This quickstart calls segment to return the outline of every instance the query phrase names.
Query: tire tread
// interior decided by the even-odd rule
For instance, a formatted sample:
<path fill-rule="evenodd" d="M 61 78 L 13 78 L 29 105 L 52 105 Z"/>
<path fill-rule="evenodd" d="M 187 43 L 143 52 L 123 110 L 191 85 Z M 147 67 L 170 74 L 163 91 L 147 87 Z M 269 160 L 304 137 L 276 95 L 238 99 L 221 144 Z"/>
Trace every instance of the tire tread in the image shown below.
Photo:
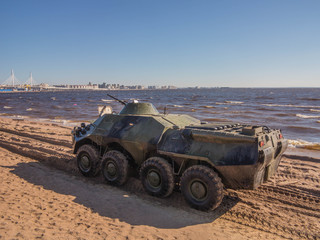
<path fill-rule="evenodd" d="M 103 173 L 102 174 L 107 182 L 112 185 L 120 186 L 124 184 L 125 184 L 128 179 L 128 168 L 129 166 L 128 161 L 124 154 L 116 150 L 113 150 L 106 152 L 103 157 L 101 165 L 101 171 L 103 171 L 104 165 L 105 164 L 107 159 L 110 158 L 114 160 L 118 165 L 119 171 L 119 178 L 114 181 L 111 181 L 105 177 Z"/>
<path fill-rule="evenodd" d="M 159 197 L 168 197 L 173 191 L 175 183 L 174 181 L 174 177 L 171 165 L 164 159 L 160 157 L 152 157 L 148 159 L 141 165 L 140 172 L 140 178 L 145 191 L 151 195 Z M 144 177 L 144 171 L 149 168 L 154 166 L 159 169 L 163 169 L 165 174 L 167 178 L 165 182 L 165 187 L 163 188 L 158 192 L 151 192 L 147 187 L 145 184 Z"/>
<path fill-rule="evenodd" d="M 92 177 L 96 176 L 99 172 L 100 168 L 100 160 L 99 153 L 98 149 L 94 146 L 89 144 L 84 144 L 78 149 L 77 154 L 77 163 L 79 171 L 85 176 L 88 177 Z M 87 152 L 90 157 L 91 163 L 92 163 L 91 168 L 89 171 L 90 172 L 84 172 L 80 169 L 79 164 L 79 154 L 83 153 L 81 152 Z"/>
<path fill-rule="evenodd" d="M 205 210 L 214 209 L 218 207 L 221 203 L 223 198 L 223 185 L 220 178 L 216 172 L 210 168 L 206 166 L 200 165 L 196 165 L 187 169 L 183 174 L 181 178 L 180 184 L 182 193 L 183 193 L 185 200 L 193 207 L 199 210 Z M 209 196 L 209 200 L 202 204 L 198 204 L 197 201 L 193 200 L 192 197 L 187 196 L 186 189 L 187 182 L 191 180 L 194 176 L 199 176 L 199 178 L 203 177 L 207 180 L 213 184 L 210 187 L 209 191 L 213 191 L 216 193 L 214 194 Z"/>

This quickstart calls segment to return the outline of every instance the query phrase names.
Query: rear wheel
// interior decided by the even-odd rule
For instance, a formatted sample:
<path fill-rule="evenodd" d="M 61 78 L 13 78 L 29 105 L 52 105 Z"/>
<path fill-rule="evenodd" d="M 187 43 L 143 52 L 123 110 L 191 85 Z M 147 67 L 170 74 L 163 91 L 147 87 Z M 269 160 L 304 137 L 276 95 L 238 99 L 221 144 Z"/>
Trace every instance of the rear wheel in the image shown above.
<path fill-rule="evenodd" d="M 174 178 L 173 171 L 171 166 L 165 159 L 158 157 L 151 157 L 144 162 L 141 167 L 140 172 L 140 177 L 142 184 L 144 188 L 147 193 L 153 196 L 160 197 L 165 197 L 169 196 L 172 192 L 174 187 Z"/>
<path fill-rule="evenodd" d="M 86 144 L 82 146 L 81 146 L 77 152 L 77 164 L 78 168 L 83 175 L 87 177 L 91 177 L 96 176 L 99 170 L 99 161 L 100 163 L 99 153 L 98 149 L 92 145 Z"/>
<path fill-rule="evenodd" d="M 184 197 L 188 204 L 195 208 L 199 210 L 206 210 L 213 209 L 217 208 L 220 204 L 223 198 L 223 185 L 220 178 L 213 170 L 208 167 L 198 165 L 200 166 L 193 166 L 187 169 L 183 174 L 181 178 L 181 191 Z"/>
<path fill-rule="evenodd" d="M 113 150 L 104 154 L 101 167 L 102 173 L 106 181 L 110 184 L 120 186 L 124 184 L 127 181 L 128 177 L 128 161 L 124 154 L 118 151 L 114 150 Z"/>

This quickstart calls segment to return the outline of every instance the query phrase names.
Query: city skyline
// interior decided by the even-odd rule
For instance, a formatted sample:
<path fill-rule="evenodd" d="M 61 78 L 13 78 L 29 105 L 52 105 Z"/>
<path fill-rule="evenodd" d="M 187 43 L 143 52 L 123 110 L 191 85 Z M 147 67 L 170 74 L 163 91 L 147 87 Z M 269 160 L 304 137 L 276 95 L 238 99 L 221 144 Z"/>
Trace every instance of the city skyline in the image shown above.
<path fill-rule="evenodd" d="M 16 78 L 13 68 L 11 70 L 10 78 L 9 76 L 2 84 L 0 80 L 0 90 L 4 88 L 5 89 L 17 90 L 19 88 L 30 90 L 34 87 L 39 88 L 39 87 L 43 89 L 48 88 L 53 89 L 88 89 L 92 90 L 97 89 L 122 90 L 128 90 L 159 89 L 176 89 L 176 87 L 171 85 L 160 86 L 156 85 L 150 85 L 146 86 L 142 85 L 131 85 L 129 86 L 117 83 L 108 83 L 104 82 L 100 84 L 101 83 L 94 83 L 90 82 L 87 84 L 72 84 L 68 83 L 60 84 L 54 84 L 50 86 L 49 84 L 43 82 L 41 83 L 36 83 L 33 78 L 31 71 L 29 77 L 26 82 L 22 82 Z"/>
<path fill-rule="evenodd" d="M 234 1 L 223 2 L 209 1 L 164 1 L 160 2 L 140 1 L 96 1 L 92 2 L 82 1 L 54 2 L 32 1 L 5 1 L 0 4 L 0 29 L 3 34 L 0 47 L 0 85 L 8 77 L 12 67 L 19 79 L 27 78 L 31 71 L 37 83 L 60 84 L 86 84 L 90 81 L 97 83 L 105 82 L 126 85 L 172 85 L 180 87 L 320 87 L 320 47 L 320 30 L 318 26 L 320 5 L 319 1 L 246 1 L 242 2 Z"/>

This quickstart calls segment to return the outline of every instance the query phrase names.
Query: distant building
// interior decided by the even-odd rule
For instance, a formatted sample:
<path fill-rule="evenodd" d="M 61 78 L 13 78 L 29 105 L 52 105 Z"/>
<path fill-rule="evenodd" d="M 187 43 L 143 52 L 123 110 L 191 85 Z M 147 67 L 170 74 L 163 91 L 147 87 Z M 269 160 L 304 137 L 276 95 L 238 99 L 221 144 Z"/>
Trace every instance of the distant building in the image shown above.
<path fill-rule="evenodd" d="M 156 85 L 152 86 L 148 86 L 148 89 L 152 90 L 159 89 L 161 88 L 158 86 L 154 86 Z"/>
<path fill-rule="evenodd" d="M 39 84 L 39 87 L 42 88 L 48 88 L 49 86 L 49 84 L 43 83 Z"/>
<path fill-rule="evenodd" d="M 168 89 L 177 89 L 177 87 L 175 86 L 168 86 Z"/>
<path fill-rule="evenodd" d="M 72 85 L 66 84 L 68 85 L 54 85 L 54 87 L 58 88 L 73 89 L 98 89 L 98 85 L 97 84 L 85 85 Z"/>

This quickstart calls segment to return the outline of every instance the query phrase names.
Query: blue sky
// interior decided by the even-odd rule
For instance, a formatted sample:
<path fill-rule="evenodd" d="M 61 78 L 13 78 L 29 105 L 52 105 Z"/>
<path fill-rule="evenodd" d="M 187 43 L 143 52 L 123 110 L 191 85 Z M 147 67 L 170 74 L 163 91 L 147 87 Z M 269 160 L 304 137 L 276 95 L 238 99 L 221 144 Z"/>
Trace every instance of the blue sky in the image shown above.
<path fill-rule="evenodd" d="M 51 84 L 85 84 L 90 81 L 94 83 L 117 83 L 127 85 L 173 85 L 181 87 L 193 86 L 262 87 L 320 87 L 320 1 L 271 0 L 265 1 L 174 1 L 133 0 L 75 1 L 52 1 L 44 0 L 34 1 L 10 0 L 0 2 L 0 84 L 10 76 L 10 72 L 13 68 L 17 77 L 22 82 L 26 81 L 31 71 L 37 83 L 45 82 Z"/>

